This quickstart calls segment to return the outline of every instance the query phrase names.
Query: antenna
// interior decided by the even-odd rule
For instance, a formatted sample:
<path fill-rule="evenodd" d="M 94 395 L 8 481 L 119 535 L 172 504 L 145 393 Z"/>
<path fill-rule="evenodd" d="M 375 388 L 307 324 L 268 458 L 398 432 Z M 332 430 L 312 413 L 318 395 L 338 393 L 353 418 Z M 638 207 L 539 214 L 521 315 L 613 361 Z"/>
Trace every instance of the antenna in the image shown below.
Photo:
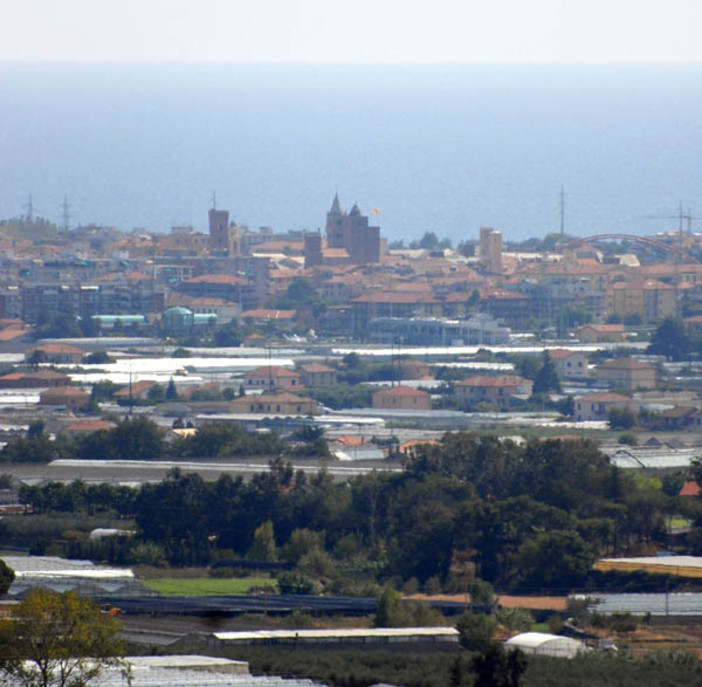
<path fill-rule="evenodd" d="M 28 203 L 24 206 L 27 210 L 26 218 L 29 223 L 33 222 L 34 216 L 34 212 L 32 194 L 30 194 L 28 198 Z"/>
<path fill-rule="evenodd" d="M 217 191 L 213 190 L 212 195 L 212 209 L 215 210 L 216 210 L 216 192 Z"/>
<path fill-rule="evenodd" d="M 62 227 L 64 232 L 68 232 L 69 228 L 70 214 L 69 215 L 70 205 L 67 196 L 64 196 L 63 202 L 61 206 L 62 210 L 62 217 L 63 225 Z"/>
<path fill-rule="evenodd" d="M 565 194 L 563 185 L 562 184 L 560 194 L 560 233 L 562 237 L 564 234 L 564 230 L 565 208 Z"/>

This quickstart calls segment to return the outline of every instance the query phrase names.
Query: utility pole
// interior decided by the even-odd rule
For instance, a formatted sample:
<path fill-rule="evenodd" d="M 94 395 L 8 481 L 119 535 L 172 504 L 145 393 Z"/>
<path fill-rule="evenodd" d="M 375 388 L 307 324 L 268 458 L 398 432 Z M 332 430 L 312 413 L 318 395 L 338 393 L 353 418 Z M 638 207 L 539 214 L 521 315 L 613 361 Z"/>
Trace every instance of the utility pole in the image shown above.
<path fill-rule="evenodd" d="M 560 232 L 561 236 L 564 236 L 564 230 L 565 208 L 565 194 L 563 185 L 561 186 L 560 197 Z"/>
<path fill-rule="evenodd" d="M 62 219 L 63 225 L 62 227 L 64 232 L 68 232 L 69 229 L 70 215 L 69 213 L 70 207 L 67 196 L 65 196 L 62 205 Z"/>
<path fill-rule="evenodd" d="M 28 199 L 28 203 L 24 206 L 27 210 L 26 218 L 29 223 L 32 223 L 34 219 L 34 214 L 32 194 L 30 194 Z"/>

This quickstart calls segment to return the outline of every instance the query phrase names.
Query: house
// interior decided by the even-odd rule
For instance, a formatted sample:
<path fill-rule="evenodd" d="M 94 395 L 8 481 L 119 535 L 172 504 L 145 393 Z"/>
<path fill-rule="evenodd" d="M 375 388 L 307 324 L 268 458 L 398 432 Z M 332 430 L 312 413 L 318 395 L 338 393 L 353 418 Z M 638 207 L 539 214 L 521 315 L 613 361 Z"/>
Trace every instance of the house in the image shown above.
<path fill-rule="evenodd" d="M 618 342 L 625 340 L 625 329 L 623 324 L 586 324 L 580 326 L 575 330 L 575 334 L 579 341 L 585 343 Z"/>
<path fill-rule="evenodd" d="M 24 354 L 26 362 L 33 362 L 36 357 L 40 358 L 39 362 L 46 362 L 56 364 L 80 364 L 83 358 L 84 352 L 79 348 L 64 344 L 46 343 L 34 346 L 25 350 Z"/>
<path fill-rule="evenodd" d="M 270 390 L 279 389 L 295 389 L 301 386 L 300 381 L 300 377 L 298 373 L 281 366 L 266 365 L 258 367 L 246 373 L 245 377 L 244 386 L 247 390 L 256 389 Z"/>
<path fill-rule="evenodd" d="M 156 382 L 148 380 L 142 380 L 140 381 L 134 382 L 123 387 L 114 393 L 113 398 L 117 400 L 127 400 L 131 399 L 136 400 L 142 400 L 147 399 L 150 391 L 156 386 Z"/>
<path fill-rule="evenodd" d="M 595 393 L 575 398 L 575 417 L 577 422 L 588 421 L 607 421 L 609 414 L 612 409 L 629 409 L 634 412 L 638 412 L 639 404 L 629 397 L 614 393 Z"/>
<path fill-rule="evenodd" d="M 72 387 L 59 387 L 61 388 L 48 389 L 40 393 L 39 405 L 65 406 L 71 412 L 87 408 L 90 402 L 91 395 L 82 390 Z"/>
<path fill-rule="evenodd" d="M 656 388 L 656 366 L 632 358 L 616 358 L 600 364 L 596 367 L 597 382 L 610 388 L 615 388 L 631 390 L 650 388 Z"/>
<path fill-rule="evenodd" d="M 62 429 L 60 433 L 70 437 L 83 436 L 98 431 L 107 431 L 113 429 L 117 426 L 115 423 L 103 420 L 89 419 L 84 420 L 78 420 L 69 424 Z"/>
<path fill-rule="evenodd" d="M 498 376 L 472 376 L 458 382 L 454 386 L 456 396 L 471 404 L 480 402 L 499 405 L 504 405 L 516 396 L 531 396 L 533 385 L 532 381 L 516 375 L 500 375 Z"/>
<path fill-rule="evenodd" d="M 398 386 L 387 389 L 382 389 L 374 393 L 372 397 L 372 407 L 377 409 L 394 410 L 431 410 L 431 395 L 424 391 L 405 386 Z"/>
<path fill-rule="evenodd" d="M 588 360 L 586 354 L 580 351 L 576 351 L 564 349 L 551 349 L 547 351 L 556 373 L 560 381 L 569 380 L 584 380 L 589 378 Z"/>
<path fill-rule="evenodd" d="M 232 413 L 255 414 L 302 415 L 314 415 L 320 413 L 318 403 L 310 398 L 301 397 L 285 391 L 267 392 L 257 395 L 248 395 L 237 398 L 230 403 L 229 408 Z"/>
<path fill-rule="evenodd" d="M 300 382 L 305 386 L 313 387 L 318 386 L 333 386 L 337 385 L 337 370 L 331 367 L 318 363 L 307 363 L 299 366 Z"/>
<path fill-rule="evenodd" d="M 25 373 L 21 372 L 14 372 L 0 377 L 0 389 L 22 389 L 53 388 L 71 385 L 71 377 L 53 370 L 45 369 L 34 372 Z"/>
<path fill-rule="evenodd" d="M 695 425 L 697 416 L 699 415 L 699 409 L 694 406 L 682 406 L 676 405 L 673 408 L 661 411 L 659 415 L 660 419 L 664 422 L 665 429 L 669 431 L 681 430 L 691 426 Z"/>

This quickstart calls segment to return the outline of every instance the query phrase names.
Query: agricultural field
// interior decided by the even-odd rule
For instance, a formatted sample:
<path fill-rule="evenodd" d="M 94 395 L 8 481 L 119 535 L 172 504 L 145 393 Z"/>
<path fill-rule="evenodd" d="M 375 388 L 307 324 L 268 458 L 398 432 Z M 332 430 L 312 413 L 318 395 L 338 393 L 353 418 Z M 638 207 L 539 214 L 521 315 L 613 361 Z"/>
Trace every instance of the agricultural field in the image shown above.
<path fill-rule="evenodd" d="M 252 587 L 276 587 L 276 580 L 269 578 L 228 578 L 224 579 L 210 578 L 156 578 L 143 580 L 143 584 L 165 596 L 217 596 L 240 595 L 248 593 Z"/>

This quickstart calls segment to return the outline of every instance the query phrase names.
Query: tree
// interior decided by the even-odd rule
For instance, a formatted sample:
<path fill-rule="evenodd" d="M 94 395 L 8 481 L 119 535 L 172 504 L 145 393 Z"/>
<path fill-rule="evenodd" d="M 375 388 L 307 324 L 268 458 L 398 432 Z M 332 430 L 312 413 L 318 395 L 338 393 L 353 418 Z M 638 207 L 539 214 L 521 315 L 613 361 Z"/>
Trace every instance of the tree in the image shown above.
<path fill-rule="evenodd" d="M 527 667 L 528 663 L 525 654 L 519 649 L 508 651 L 501 645 L 493 643 L 478 655 L 474 657 L 471 663 L 471 667 L 476 676 L 473 687 L 518 687 L 523 684 L 521 678 Z"/>
<path fill-rule="evenodd" d="M 632 428 L 636 425 L 637 418 L 635 412 L 629 408 L 622 408 L 612 407 L 608 414 L 608 421 L 612 429 L 617 429 L 628 430 Z"/>
<path fill-rule="evenodd" d="M 82 687 L 99 676 L 108 667 L 118 667 L 124 670 L 122 643 L 116 638 L 122 626 L 116 618 L 102 614 L 97 604 L 72 592 L 61 594 L 43 589 L 34 589 L 12 612 L 10 621 L 0 623 L 0 670 L 15 683 L 28 687 Z"/>
<path fill-rule="evenodd" d="M 171 377 L 168 383 L 165 393 L 165 400 L 177 400 L 179 397 L 177 389 L 174 381 L 172 377 Z"/>
<path fill-rule="evenodd" d="M 252 545 L 247 554 L 248 558 L 253 560 L 268 561 L 277 561 L 277 550 L 275 540 L 274 529 L 272 521 L 267 520 L 258 527 L 255 531 Z"/>
<path fill-rule="evenodd" d="M 548 393 L 550 390 L 556 393 L 560 393 L 561 389 L 560 383 L 554 366 L 549 354 L 545 351 L 543 357 L 543 362 L 541 367 L 536 376 L 533 386 L 533 393 Z"/>
<path fill-rule="evenodd" d="M 15 578 L 15 572 L 6 564 L 4 560 L 0 559 L 0 596 L 6 594 Z"/>
<path fill-rule="evenodd" d="M 461 646 L 467 649 L 472 650 L 484 651 L 492 644 L 497 625 L 496 619 L 491 615 L 477 613 L 465 612 L 458 620 L 456 627 L 459 633 L 459 639 Z"/>
<path fill-rule="evenodd" d="M 652 336 L 651 343 L 646 351 L 650 354 L 664 355 L 667 360 L 678 361 L 688 360 L 690 352 L 690 341 L 682 321 L 669 317 L 664 320 Z"/>

